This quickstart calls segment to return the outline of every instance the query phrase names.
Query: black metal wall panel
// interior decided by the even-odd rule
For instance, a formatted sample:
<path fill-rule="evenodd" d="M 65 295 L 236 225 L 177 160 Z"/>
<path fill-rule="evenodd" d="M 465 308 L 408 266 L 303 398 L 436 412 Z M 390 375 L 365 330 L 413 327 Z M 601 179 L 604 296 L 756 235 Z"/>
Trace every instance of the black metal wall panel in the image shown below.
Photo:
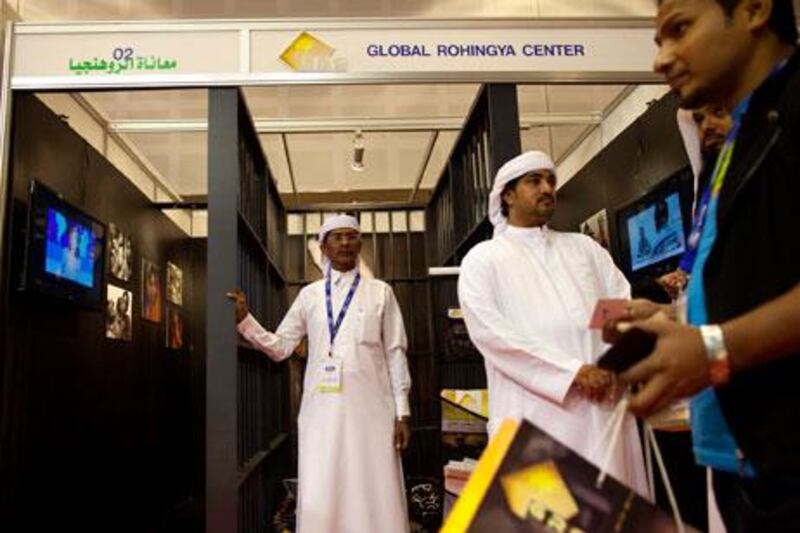
<path fill-rule="evenodd" d="M 612 210 L 634 200 L 662 181 L 689 164 L 675 118 L 678 105 L 676 97 L 672 94 L 667 94 L 649 108 L 588 163 L 567 183 L 558 192 L 558 206 L 551 224 L 556 229 L 578 231 L 580 223 L 600 209 L 607 208 L 611 216 Z M 614 231 L 614 217 L 609 216 L 610 231 Z"/>
<path fill-rule="evenodd" d="M 208 501 L 206 530 L 247 533 L 265 530 L 274 508 L 275 487 L 280 479 L 294 470 L 288 461 L 274 459 L 288 441 L 286 434 L 290 431 L 288 381 L 288 366 L 272 363 L 267 356 L 238 341 L 234 325 L 233 304 L 225 299 L 225 293 L 238 286 L 245 293 L 251 313 L 267 328 L 274 330 L 284 313 L 286 284 L 282 270 L 285 214 L 249 113 L 238 89 L 212 89 L 209 100 L 209 274 L 208 292 L 209 354 L 207 381 L 207 487 Z"/>
<path fill-rule="evenodd" d="M 238 284 L 237 251 L 239 190 L 239 138 L 238 89 L 209 89 L 208 164 L 208 262 L 206 321 L 207 325 L 206 402 L 206 531 L 210 533 L 229 533 L 237 530 L 238 516 L 238 497 L 237 424 L 238 420 L 236 347 L 237 343 L 233 306 L 224 295 Z"/>
<path fill-rule="evenodd" d="M 471 342 L 462 319 L 456 319 L 448 317 L 448 310 L 459 308 L 456 276 L 431 278 L 432 314 L 435 348 L 439 364 L 439 387 L 443 389 L 451 388 L 460 389 L 477 389 L 486 387 L 486 378 L 483 358 Z"/>
<path fill-rule="evenodd" d="M 503 164 L 521 152 L 516 86 L 507 84 L 484 85 L 475 101 L 426 210 L 426 232 L 427 266 L 456 266 L 473 245 L 492 236 L 492 227 L 487 217 L 488 198 L 496 172 Z M 428 358 L 415 361 L 417 382 L 423 393 L 419 416 L 430 424 L 423 440 L 430 461 L 423 461 L 426 469 L 434 478 L 441 479 L 444 460 L 440 429 L 441 421 L 440 393 L 442 389 L 471 389 L 487 387 L 483 360 L 470 341 L 463 320 L 448 317 L 448 310 L 458 308 L 455 277 L 430 277 L 428 281 L 428 296 L 425 308 L 429 327 L 428 341 L 431 345 Z"/>
<path fill-rule="evenodd" d="M 15 291 L 15 279 L 2 279 L 5 309 L 0 356 L 5 378 L 0 385 L 0 531 L 47 531 L 57 529 L 139 531 L 163 529 L 188 531 L 199 525 L 197 513 L 202 501 L 201 429 L 202 371 L 195 363 L 204 360 L 204 304 L 198 294 L 204 287 L 205 256 L 195 244 L 115 167 L 32 94 L 15 94 L 11 168 L 12 241 L 2 254 L 5 259 L 22 257 L 25 237 L 18 232 L 25 224 L 30 179 L 39 180 L 103 222 L 114 222 L 130 236 L 133 246 L 133 270 L 128 282 L 106 277 L 106 281 L 132 292 L 132 341 L 106 339 L 104 310 L 83 309 L 51 297 Z M 182 268 L 184 285 L 182 313 L 185 325 L 184 348 L 177 350 L 166 348 L 165 308 L 159 323 L 142 320 L 142 257 L 162 265 L 162 289 L 167 260 Z"/>
<path fill-rule="evenodd" d="M 483 86 L 470 112 L 446 167 L 427 207 L 426 226 L 429 266 L 457 265 L 469 249 L 477 242 L 491 236 L 491 227 L 487 222 L 488 197 L 496 171 L 507 161 L 520 153 L 521 149 L 516 85 L 507 84 L 488 84 Z"/>

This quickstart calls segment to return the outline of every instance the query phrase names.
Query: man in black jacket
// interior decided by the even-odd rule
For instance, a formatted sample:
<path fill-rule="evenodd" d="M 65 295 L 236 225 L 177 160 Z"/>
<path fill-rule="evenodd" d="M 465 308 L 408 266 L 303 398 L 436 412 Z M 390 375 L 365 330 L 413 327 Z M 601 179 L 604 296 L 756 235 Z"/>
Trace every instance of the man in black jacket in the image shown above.
<path fill-rule="evenodd" d="M 797 31 L 791 0 L 663 0 L 659 2 L 656 39 L 660 49 L 654 67 L 664 75 L 686 108 L 719 102 L 732 111 L 734 123 L 717 162 L 703 220 L 697 224 L 699 243 L 689 287 L 689 326 L 653 318 L 635 325 L 658 335 L 654 353 L 622 375 L 623 381 L 644 385 L 631 400 L 631 409 L 641 416 L 657 411 L 677 398 L 698 394 L 712 415 L 692 424 L 694 441 L 719 446 L 710 457 L 722 466 L 715 468 L 715 493 L 728 531 L 800 531 L 800 323 L 800 239 L 795 232 L 800 219 L 800 125 L 800 55 L 797 50 Z"/>

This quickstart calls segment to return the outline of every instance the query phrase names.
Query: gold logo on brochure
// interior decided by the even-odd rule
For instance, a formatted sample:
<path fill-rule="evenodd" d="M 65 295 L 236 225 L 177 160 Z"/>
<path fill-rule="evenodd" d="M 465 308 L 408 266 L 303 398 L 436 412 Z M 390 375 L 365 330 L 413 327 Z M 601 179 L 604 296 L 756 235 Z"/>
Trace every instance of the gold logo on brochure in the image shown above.
<path fill-rule="evenodd" d="M 331 46 L 308 32 L 303 31 L 297 36 L 280 55 L 280 59 L 295 71 L 346 71 L 346 60 L 333 58 L 335 49 Z"/>
<path fill-rule="evenodd" d="M 549 460 L 509 474 L 501 478 L 501 482 L 509 508 L 515 516 L 523 520 L 528 520 L 532 519 L 538 523 L 543 524 L 554 531 L 570 532 L 574 533 L 581 530 L 574 528 L 570 528 L 567 522 L 579 513 L 579 508 L 560 472 L 554 460 Z"/>

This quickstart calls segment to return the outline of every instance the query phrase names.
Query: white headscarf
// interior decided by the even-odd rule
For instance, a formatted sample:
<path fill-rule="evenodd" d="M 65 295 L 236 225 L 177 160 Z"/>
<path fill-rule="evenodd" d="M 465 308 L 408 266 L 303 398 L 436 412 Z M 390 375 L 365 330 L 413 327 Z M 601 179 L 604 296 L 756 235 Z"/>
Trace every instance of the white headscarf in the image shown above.
<path fill-rule="evenodd" d="M 347 228 L 353 229 L 360 232 L 360 226 L 357 219 L 348 215 L 338 215 L 325 220 L 318 233 L 318 240 L 321 245 L 324 240 L 326 235 L 333 230 Z"/>
<path fill-rule="evenodd" d="M 348 215 L 336 215 L 325 220 L 318 233 L 318 246 L 321 246 L 327 234 L 334 230 L 347 228 L 357 230 L 360 234 L 360 226 L 357 219 Z M 323 274 L 325 274 L 329 268 L 330 262 L 329 258 L 322 252 L 320 265 Z"/>
<path fill-rule="evenodd" d="M 703 160 L 699 129 L 693 117 L 693 110 L 678 109 L 677 114 L 677 123 L 692 170 L 694 178 L 695 201 L 693 205 L 693 213 L 696 206 L 698 197 L 702 194 L 702 191 L 698 191 L 699 178 L 702 168 Z"/>
<path fill-rule="evenodd" d="M 506 162 L 498 171 L 489 198 L 488 213 L 490 221 L 494 227 L 494 236 L 499 236 L 507 229 L 507 218 L 502 213 L 502 202 L 501 197 L 504 187 L 510 182 L 530 172 L 541 170 L 549 170 L 555 173 L 556 169 L 551 159 L 546 153 L 539 151 L 528 151 Z"/>

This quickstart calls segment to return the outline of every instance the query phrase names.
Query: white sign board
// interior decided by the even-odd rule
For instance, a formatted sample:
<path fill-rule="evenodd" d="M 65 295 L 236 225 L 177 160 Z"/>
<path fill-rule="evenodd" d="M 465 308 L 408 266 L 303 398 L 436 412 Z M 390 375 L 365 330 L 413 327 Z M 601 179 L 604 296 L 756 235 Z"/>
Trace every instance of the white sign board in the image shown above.
<path fill-rule="evenodd" d="M 82 34 L 78 33 L 58 34 L 22 34 L 17 36 L 14 47 L 14 76 L 23 77 L 102 76 L 214 74 L 224 72 L 239 72 L 239 36 L 237 32 L 218 32 L 186 32 L 164 33 L 140 32 Z"/>
<path fill-rule="evenodd" d="M 413 29 L 387 31 L 333 30 L 302 32 L 255 31 L 252 35 L 252 72 L 326 71 L 355 73 L 398 72 L 527 72 L 531 71 L 570 72 L 650 72 L 655 54 L 652 29 L 523 29 L 445 30 Z M 290 55 L 295 45 L 298 49 L 293 57 L 286 58 L 286 50 Z"/>
<path fill-rule="evenodd" d="M 519 81 L 547 81 L 547 75 L 559 81 L 655 81 L 651 66 L 656 50 L 650 25 L 635 27 L 597 27 L 587 24 L 558 28 L 529 21 L 404 21 L 368 21 L 308 24 L 311 29 L 296 27 L 304 21 L 283 24 L 250 22 L 228 23 L 198 21 L 190 23 L 69 25 L 65 24 L 20 24 L 15 27 L 12 85 L 16 88 L 81 87 L 148 84 L 193 85 L 326 82 L 331 83 L 442 81 L 448 82 Z"/>

